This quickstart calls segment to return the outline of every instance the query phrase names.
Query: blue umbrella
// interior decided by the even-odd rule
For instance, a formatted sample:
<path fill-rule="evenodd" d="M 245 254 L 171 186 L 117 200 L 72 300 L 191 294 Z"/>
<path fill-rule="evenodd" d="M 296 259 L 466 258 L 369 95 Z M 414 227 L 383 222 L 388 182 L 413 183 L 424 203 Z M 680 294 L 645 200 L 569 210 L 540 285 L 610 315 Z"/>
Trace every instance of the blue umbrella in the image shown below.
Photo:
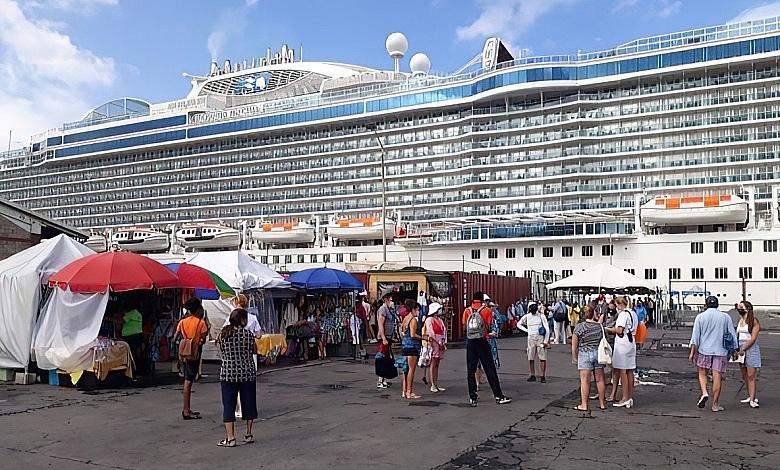
<path fill-rule="evenodd" d="M 340 270 L 329 268 L 311 268 L 293 274 L 287 279 L 294 287 L 311 290 L 326 289 L 351 290 L 363 290 L 363 284 L 350 273 Z"/>

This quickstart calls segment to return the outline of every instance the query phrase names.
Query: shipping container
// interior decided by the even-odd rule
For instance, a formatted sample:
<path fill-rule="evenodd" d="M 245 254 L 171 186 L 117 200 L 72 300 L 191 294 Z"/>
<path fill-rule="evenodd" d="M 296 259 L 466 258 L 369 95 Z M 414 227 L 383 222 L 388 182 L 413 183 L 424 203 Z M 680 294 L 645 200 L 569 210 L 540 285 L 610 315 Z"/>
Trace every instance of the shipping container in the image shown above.
<path fill-rule="evenodd" d="M 455 272 L 452 276 L 453 280 L 453 316 L 450 337 L 451 341 L 461 341 L 464 337 L 464 327 L 462 321 L 462 315 L 466 307 L 470 305 L 474 292 L 482 292 L 486 294 L 497 304 L 501 311 L 505 313 L 508 306 L 519 299 L 531 297 L 531 281 L 527 278 L 487 274 Z"/>

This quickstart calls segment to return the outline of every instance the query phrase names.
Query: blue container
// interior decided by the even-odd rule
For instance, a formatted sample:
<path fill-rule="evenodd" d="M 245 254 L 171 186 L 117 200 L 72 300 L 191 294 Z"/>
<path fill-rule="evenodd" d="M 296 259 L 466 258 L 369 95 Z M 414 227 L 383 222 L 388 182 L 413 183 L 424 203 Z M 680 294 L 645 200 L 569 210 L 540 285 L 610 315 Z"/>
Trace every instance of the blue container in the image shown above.
<path fill-rule="evenodd" d="M 59 384 L 59 377 L 57 372 L 59 371 L 55 370 L 50 370 L 49 373 L 49 384 L 52 385 L 58 386 Z"/>

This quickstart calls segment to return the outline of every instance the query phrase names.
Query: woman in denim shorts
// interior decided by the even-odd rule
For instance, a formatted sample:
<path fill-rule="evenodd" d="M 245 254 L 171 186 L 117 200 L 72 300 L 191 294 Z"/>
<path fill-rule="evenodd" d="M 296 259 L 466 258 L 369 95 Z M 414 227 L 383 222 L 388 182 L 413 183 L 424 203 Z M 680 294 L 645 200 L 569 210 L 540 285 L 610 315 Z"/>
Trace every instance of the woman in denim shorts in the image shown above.
<path fill-rule="evenodd" d="M 580 378 L 581 403 L 573 409 L 583 411 L 588 411 L 588 401 L 590 390 L 590 384 L 592 380 L 592 374 L 595 374 L 598 392 L 599 408 L 605 410 L 605 391 L 604 366 L 598 363 L 598 346 L 604 336 L 604 329 L 602 325 L 594 320 L 594 311 L 589 305 L 582 309 L 582 315 L 585 320 L 576 326 L 572 339 L 572 363 L 577 364 Z"/>

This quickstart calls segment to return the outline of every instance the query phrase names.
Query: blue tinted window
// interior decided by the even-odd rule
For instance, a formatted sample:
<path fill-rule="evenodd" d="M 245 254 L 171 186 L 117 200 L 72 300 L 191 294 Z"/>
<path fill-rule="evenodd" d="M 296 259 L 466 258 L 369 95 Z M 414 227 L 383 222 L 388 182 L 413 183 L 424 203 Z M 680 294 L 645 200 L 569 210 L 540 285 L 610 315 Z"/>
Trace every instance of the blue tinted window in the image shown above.
<path fill-rule="evenodd" d="M 136 137 L 126 138 L 92 144 L 87 144 L 61 149 L 55 150 L 55 157 L 64 157 L 83 154 L 107 151 L 137 146 L 184 139 L 187 136 L 184 130 L 173 131 Z"/>
<path fill-rule="evenodd" d="M 47 147 L 55 146 L 57 145 L 61 145 L 62 143 L 62 137 L 57 136 L 59 137 L 51 137 L 47 139 L 46 143 Z"/>
<path fill-rule="evenodd" d="M 175 117 L 164 118 L 124 125 L 73 134 L 64 136 L 64 143 L 73 143 L 121 135 L 150 130 L 187 124 L 186 123 L 186 116 L 173 116 Z"/>

